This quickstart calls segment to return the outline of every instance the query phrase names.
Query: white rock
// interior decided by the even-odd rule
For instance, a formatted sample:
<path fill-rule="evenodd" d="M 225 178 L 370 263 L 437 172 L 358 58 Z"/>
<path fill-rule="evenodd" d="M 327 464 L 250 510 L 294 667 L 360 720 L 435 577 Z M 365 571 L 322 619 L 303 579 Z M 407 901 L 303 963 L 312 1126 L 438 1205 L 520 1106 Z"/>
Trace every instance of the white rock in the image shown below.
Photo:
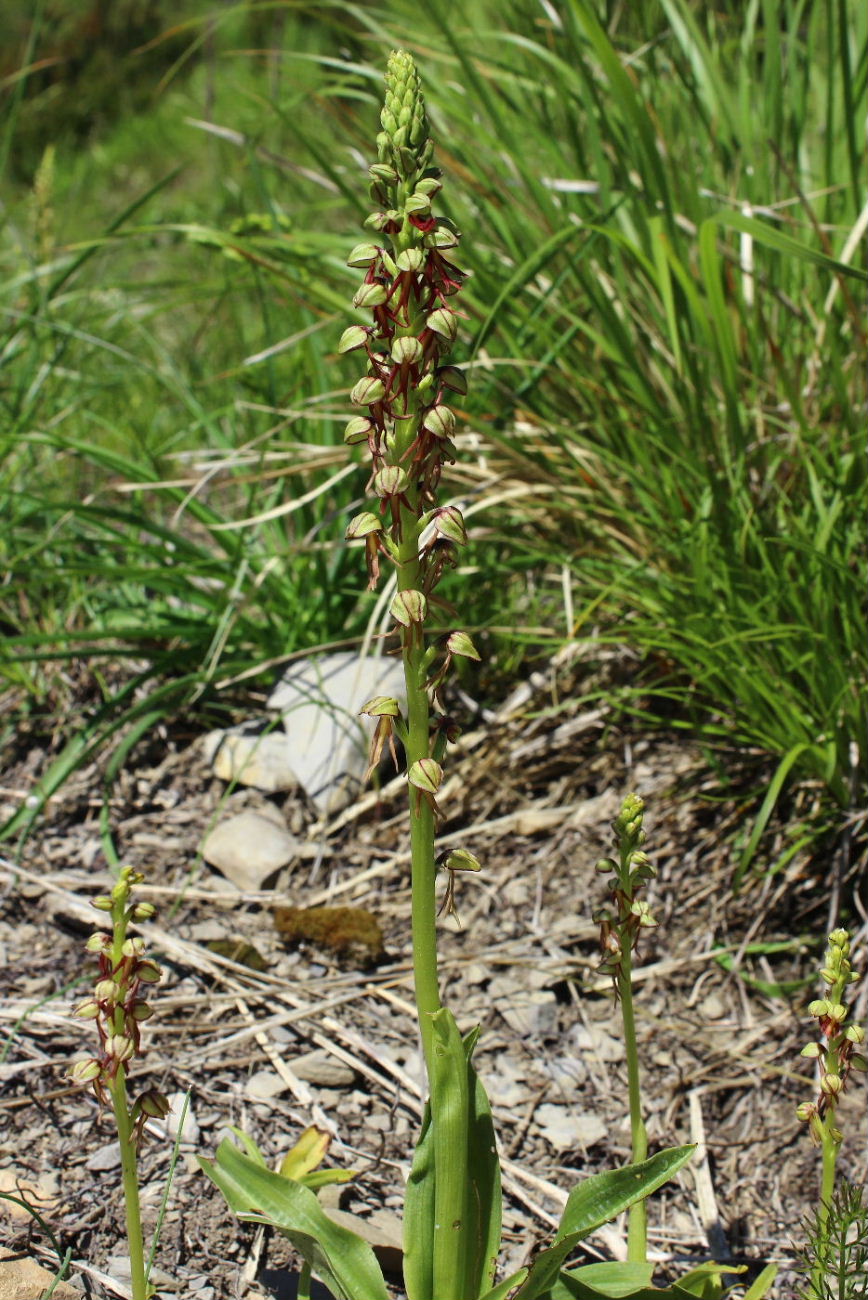
<path fill-rule="evenodd" d="M 542 1038 L 550 1038 L 558 1036 L 558 1005 L 554 993 L 541 990 L 537 991 L 515 990 L 511 998 L 498 1005 L 498 1009 L 508 1024 L 515 1032 L 523 1037 Z"/>
<path fill-rule="evenodd" d="M 577 1114 L 565 1107 L 553 1104 L 544 1104 L 537 1108 L 534 1118 L 542 1134 L 551 1145 L 560 1151 L 578 1146 L 589 1147 L 600 1141 L 607 1133 L 607 1126 L 601 1118 L 592 1114 Z"/>
<path fill-rule="evenodd" d="M 291 1068 L 298 1078 L 306 1082 L 328 1087 L 336 1088 L 352 1086 L 357 1078 L 351 1067 L 323 1049 L 318 1049 L 291 1060 Z"/>
<path fill-rule="evenodd" d="M 369 741 L 374 720 L 358 717 L 361 706 L 375 695 L 393 696 L 404 707 L 405 697 L 403 668 L 400 660 L 389 658 L 361 658 L 352 651 L 302 660 L 293 664 L 269 697 L 268 708 L 281 713 L 293 769 L 304 789 L 321 813 L 332 813 L 349 803 L 358 792 L 366 766 Z"/>
<path fill-rule="evenodd" d="M 181 1142 L 185 1144 L 195 1144 L 200 1138 L 200 1127 L 194 1115 L 191 1101 L 184 1114 L 184 1106 L 187 1095 L 184 1091 L 169 1094 L 170 1109 L 165 1118 L 164 1122 L 167 1137 L 173 1141 L 177 1138 L 179 1130 L 181 1134 Z M 180 1126 L 183 1113 L 183 1127 Z"/>
<path fill-rule="evenodd" d="M 209 864 L 216 867 L 241 891 L 254 891 L 260 889 L 271 876 L 297 856 L 297 842 L 281 820 L 280 825 L 271 814 L 248 809 L 219 823 L 205 839 L 201 846 L 202 855 Z"/>
<path fill-rule="evenodd" d="M 575 1026 L 572 1032 L 575 1046 L 583 1053 L 589 1053 L 596 1056 L 597 1060 L 604 1063 L 617 1062 L 623 1060 L 626 1054 L 623 1040 L 608 1033 L 606 1029 L 598 1025 L 591 1024 L 588 1028 L 581 1025 Z"/>
<path fill-rule="evenodd" d="M 559 1056 L 549 1060 L 540 1062 L 540 1068 L 546 1075 L 562 1089 L 564 1096 L 569 1097 L 570 1091 L 575 1089 L 581 1085 L 587 1077 L 587 1068 L 583 1060 L 577 1057 L 569 1056 Z"/>
<path fill-rule="evenodd" d="M 505 1054 L 499 1053 L 489 1072 L 485 1072 L 484 1080 L 487 1092 L 492 1103 L 509 1108 L 513 1108 L 527 1102 L 530 1098 L 531 1091 L 526 1082 L 526 1066 Z"/>
<path fill-rule="evenodd" d="M 91 1172 L 107 1172 L 120 1168 L 121 1162 L 120 1146 L 118 1142 L 113 1142 L 100 1148 L 89 1157 L 86 1163 L 86 1169 Z"/>
<path fill-rule="evenodd" d="M 116 1280 L 128 1283 L 131 1278 L 131 1269 L 129 1255 L 117 1254 L 109 1257 L 106 1263 L 106 1269 L 109 1275 Z M 149 1272 L 149 1281 L 162 1287 L 172 1286 L 177 1280 L 155 1265 Z M 0 1300 L 2 1300 L 2 1293 L 0 1293 Z"/>
<path fill-rule="evenodd" d="M 288 1085 L 274 1070 L 263 1069 L 257 1071 L 248 1078 L 245 1085 L 245 1093 L 251 1100 L 269 1100 L 288 1090 Z"/>
<path fill-rule="evenodd" d="M 256 788 L 267 794 L 295 789 L 300 783 L 293 764 L 289 738 L 281 728 L 263 734 L 252 730 L 247 723 L 239 727 L 209 732 L 204 738 L 203 745 L 206 761 L 211 762 L 214 773 L 222 780 Z"/>
<path fill-rule="evenodd" d="M 49 1287 L 54 1300 L 81 1300 L 81 1291 L 66 1282 L 55 1282 L 55 1274 L 28 1257 L 20 1257 L 20 1246 L 17 1252 L 0 1246 L 0 1297 L 4 1300 L 30 1300 L 48 1293 Z"/>

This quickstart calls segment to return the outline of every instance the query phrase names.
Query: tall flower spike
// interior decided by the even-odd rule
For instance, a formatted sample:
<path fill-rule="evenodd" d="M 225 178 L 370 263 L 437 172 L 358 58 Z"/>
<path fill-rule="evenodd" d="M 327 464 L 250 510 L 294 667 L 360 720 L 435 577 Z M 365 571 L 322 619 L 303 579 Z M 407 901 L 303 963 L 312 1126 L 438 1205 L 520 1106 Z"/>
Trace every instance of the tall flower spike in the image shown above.
<path fill-rule="evenodd" d="M 91 1084 L 99 1101 L 104 1104 L 115 1089 L 123 1090 L 127 1064 L 141 1054 L 141 1023 L 152 1015 L 152 1009 L 141 997 L 142 986 L 157 983 L 161 977 L 160 968 L 146 955 L 144 941 L 139 937 L 127 937 L 128 923 L 149 920 L 154 914 L 153 904 L 135 901 L 132 896 L 135 887 L 144 881 L 141 874 L 125 867 L 110 894 L 92 900 L 97 910 L 111 912 L 112 937 L 99 933 L 88 939 L 86 950 L 98 956 L 98 971 L 91 996 L 76 1008 L 78 1018 L 95 1020 L 100 1047 L 99 1055 L 74 1064 L 68 1074 L 76 1085 Z M 142 1137 L 140 1125 L 135 1134 L 137 1141 Z"/>
<path fill-rule="evenodd" d="M 851 968 L 849 933 L 841 928 L 830 933 L 825 960 L 820 976 L 828 988 L 828 996 L 811 1002 L 807 1010 L 818 1025 L 819 1037 L 803 1047 L 801 1055 L 817 1061 L 819 1094 L 815 1102 L 803 1103 L 797 1108 L 797 1118 L 809 1123 L 812 1138 L 821 1145 L 826 1137 L 838 1144 L 842 1138 L 834 1123 L 836 1104 L 847 1083 L 851 1070 L 866 1070 L 865 1057 L 854 1049 L 866 1041 L 863 1026 L 848 1023 L 848 1009 L 843 1000 L 846 988 L 860 977 Z"/>
<path fill-rule="evenodd" d="M 452 394 L 463 395 L 467 387 L 462 370 L 445 362 L 457 338 L 460 316 L 454 302 L 466 275 L 451 261 L 460 236 L 450 223 L 434 213 L 434 202 L 441 188 L 440 173 L 432 164 L 433 149 L 420 81 L 411 55 L 399 50 L 389 56 L 376 162 L 369 168 L 371 196 L 378 209 L 365 220 L 372 239 L 353 248 L 348 263 L 361 273 L 352 306 L 366 315 L 343 331 L 339 351 L 363 359 L 364 371 L 351 388 L 350 399 L 360 410 L 347 424 L 343 438 L 349 446 L 365 447 L 370 456 L 367 509 L 351 520 L 346 536 L 364 546 L 371 587 L 376 584 L 382 562 L 394 564 L 395 590 L 389 605 L 393 633 L 400 642 L 406 689 L 406 718 L 401 718 L 393 701 L 372 700 L 364 709 L 377 719 L 370 754 L 369 773 L 395 735 L 404 747 L 411 809 L 414 973 L 423 1047 L 430 1074 L 434 1059 L 433 1018 L 441 1008 L 437 976 L 434 842 L 446 744 L 457 737 L 457 728 L 431 720 L 440 703 L 437 693 L 455 655 L 480 658 L 466 633 L 453 633 L 428 645 L 431 608 L 449 608 L 434 593 L 445 570 L 455 563 L 459 548 L 467 543 L 467 530 L 458 506 L 436 504 L 444 464 L 454 461 L 458 417 L 451 404 Z M 450 885 L 456 869 L 448 868 Z"/>
<path fill-rule="evenodd" d="M 827 989 L 826 996 L 810 1002 L 807 1010 L 818 1024 L 818 1036 L 802 1050 L 801 1055 L 816 1062 L 818 1092 L 815 1100 L 803 1102 L 796 1109 L 797 1118 L 808 1126 L 811 1139 L 822 1149 L 822 1170 L 819 1202 L 812 1233 L 815 1256 L 811 1268 L 811 1288 L 804 1295 L 818 1298 L 824 1294 L 825 1262 L 830 1246 L 830 1218 L 835 1197 L 837 1156 L 844 1136 L 836 1122 L 838 1104 L 852 1070 L 865 1071 L 868 1066 L 864 1055 L 854 1050 L 865 1042 L 865 1031 L 861 1025 L 847 1023 L 849 1012 L 844 1000 L 846 989 L 860 977 L 851 968 L 849 933 L 837 928 L 829 936 L 824 965 L 819 974 Z"/>

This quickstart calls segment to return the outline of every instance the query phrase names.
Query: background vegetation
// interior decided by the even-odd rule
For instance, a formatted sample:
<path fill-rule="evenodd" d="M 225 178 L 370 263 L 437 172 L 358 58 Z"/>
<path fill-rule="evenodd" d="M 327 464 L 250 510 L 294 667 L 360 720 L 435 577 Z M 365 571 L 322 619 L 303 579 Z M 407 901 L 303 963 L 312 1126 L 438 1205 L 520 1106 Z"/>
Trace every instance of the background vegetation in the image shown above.
<path fill-rule="evenodd" d="M 354 368 L 335 352 L 357 276 L 343 263 L 368 209 L 365 176 L 386 54 L 397 44 L 412 49 L 424 78 L 450 214 L 464 234 L 466 361 L 473 371 L 454 486 L 476 528 L 469 568 L 452 577 L 457 598 L 494 653 L 495 675 L 476 688 L 499 696 L 507 678 L 569 636 L 624 648 L 631 678 L 605 690 L 642 721 L 703 736 L 725 780 L 736 752 L 758 810 L 740 862 L 747 868 L 775 802 L 798 786 L 813 793 L 793 826 L 791 852 L 859 834 L 866 773 L 864 253 L 868 12 L 853 0 L 655 0 L 638 6 L 587 0 L 464 0 L 237 4 L 51 0 L 4 7 L 0 331 L 0 615 L 8 761 L 23 733 L 41 737 L 53 760 L 37 793 L 1 833 L 20 834 L 71 770 L 106 745 L 115 768 L 140 736 L 167 718 L 226 715 L 289 655 L 361 637 L 377 609 L 360 591 L 361 562 L 339 539 L 364 485 L 341 436 Z"/>

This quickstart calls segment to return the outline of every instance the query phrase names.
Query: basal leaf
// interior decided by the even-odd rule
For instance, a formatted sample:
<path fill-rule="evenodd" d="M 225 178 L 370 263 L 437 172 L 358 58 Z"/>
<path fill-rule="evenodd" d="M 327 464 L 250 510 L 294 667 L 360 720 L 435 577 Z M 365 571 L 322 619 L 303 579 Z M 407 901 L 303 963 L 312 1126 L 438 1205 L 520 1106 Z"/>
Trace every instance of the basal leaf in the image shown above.
<path fill-rule="evenodd" d="M 575 1188 L 568 1199 L 554 1245 L 537 1256 L 524 1283 L 515 1296 L 515 1300 L 541 1300 L 549 1295 L 556 1283 L 563 1264 L 577 1244 L 597 1228 L 661 1186 L 685 1164 L 695 1149 L 692 1145 L 663 1151 L 639 1164 L 590 1176 Z M 590 1297 L 593 1293 L 592 1288 L 585 1288 L 585 1294 Z"/>
<path fill-rule="evenodd" d="M 425 1300 L 433 1294 L 433 1247 L 435 1204 L 434 1195 L 435 1174 L 433 1136 L 431 1130 L 430 1104 L 426 1104 L 423 1116 L 421 1133 L 416 1146 L 405 1194 L 403 1225 L 404 1250 L 403 1273 L 408 1300 Z"/>
<path fill-rule="evenodd" d="M 693 1144 L 661 1151 L 641 1163 L 588 1176 L 571 1192 L 563 1212 L 555 1244 L 568 1236 L 574 1236 L 580 1240 L 637 1202 L 655 1191 L 677 1173 L 689 1159 L 695 1149 Z"/>
<path fill-rule="evenodd" d="M 215 1161 L 199 1160 L 200 1167 L 222 1192 L 229 1205 L 241 1218 L 273 1225 L 287 1236 L 313 1271 L 333 1293 L 336 1300 L 389 1300 L 380 1268 L 369 1245 L 353 1233 L 334 1223 L 326 1216 L 312 1191 L 301 1184 L 260 1166 L 226 1139 L 218 1148 Z"/>

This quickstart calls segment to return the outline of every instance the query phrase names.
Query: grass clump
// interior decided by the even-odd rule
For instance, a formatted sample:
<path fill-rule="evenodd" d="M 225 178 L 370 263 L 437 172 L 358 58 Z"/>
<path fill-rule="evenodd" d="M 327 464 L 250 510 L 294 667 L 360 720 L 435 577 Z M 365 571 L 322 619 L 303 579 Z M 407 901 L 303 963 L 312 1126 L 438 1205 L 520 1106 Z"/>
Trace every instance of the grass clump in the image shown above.
<path fill-rule="evenodd" d="M 868 495 L 861 444 L 864 326 L 858 309 L 865 127 L 857 108 L 866 86 L 866 16 L 830 1 L 706 7 L 675 0 L 629 8 L 610 22 L 587 0 L 543 10 L 474 0 L 458 16 L 439 1 L 409 19 L 402 6 L 188 15 L 186 54 L 147 112 L 123 118 L 92 153 L 72 155 L 64 144 L 6 216 L 0 248 L 7 275 L 2 347 L 7 363 L 0 487 L 10 521 L 0 615 L 12 638 L 3 674 L 44 711 L 63 660 L 146 662 L 139 683 L 159 715 L 220 696 L 290 653 L 360 635 L 375 605 L 355 591 L 334 526 L 359 504 L 339 437 L 342 396 L 334 391 L 333 334 L 350 279 L 339 253 L 362 211 L 356 181 L 381 58 L 394 44 L 425 48 L 431 117 L 447 139 L 453 183 L 444 214 L 475 232 L 463 298 L 474 383 L 455 432 L 477 449 L 449 479 L 474 526 L 477 547 L 449 582 L 474 631 L 523 627 L 532 646 L 577 636 L 627 647 L 642 664 L 634 682 L 607 695 L 642 721 L 700 734 L 712 751 L 756 754 L 763 774 L 750 795 L 766 799 L 735 869 L 748 870 L 777 803 L 797 780 L 819 788 L 805 833 L 808 848 L 844 824 L 865 794 L 864 510 Z M 100 744 L 113 740 L 131 719 L 108 688 Z M 127 206 L 108 219 L 90 194 L 119 187 Z M 524 662 L 520 638 L 495 633 L 511 672 Z M 485 600 L 475 573 L 494 574 Z"/>

